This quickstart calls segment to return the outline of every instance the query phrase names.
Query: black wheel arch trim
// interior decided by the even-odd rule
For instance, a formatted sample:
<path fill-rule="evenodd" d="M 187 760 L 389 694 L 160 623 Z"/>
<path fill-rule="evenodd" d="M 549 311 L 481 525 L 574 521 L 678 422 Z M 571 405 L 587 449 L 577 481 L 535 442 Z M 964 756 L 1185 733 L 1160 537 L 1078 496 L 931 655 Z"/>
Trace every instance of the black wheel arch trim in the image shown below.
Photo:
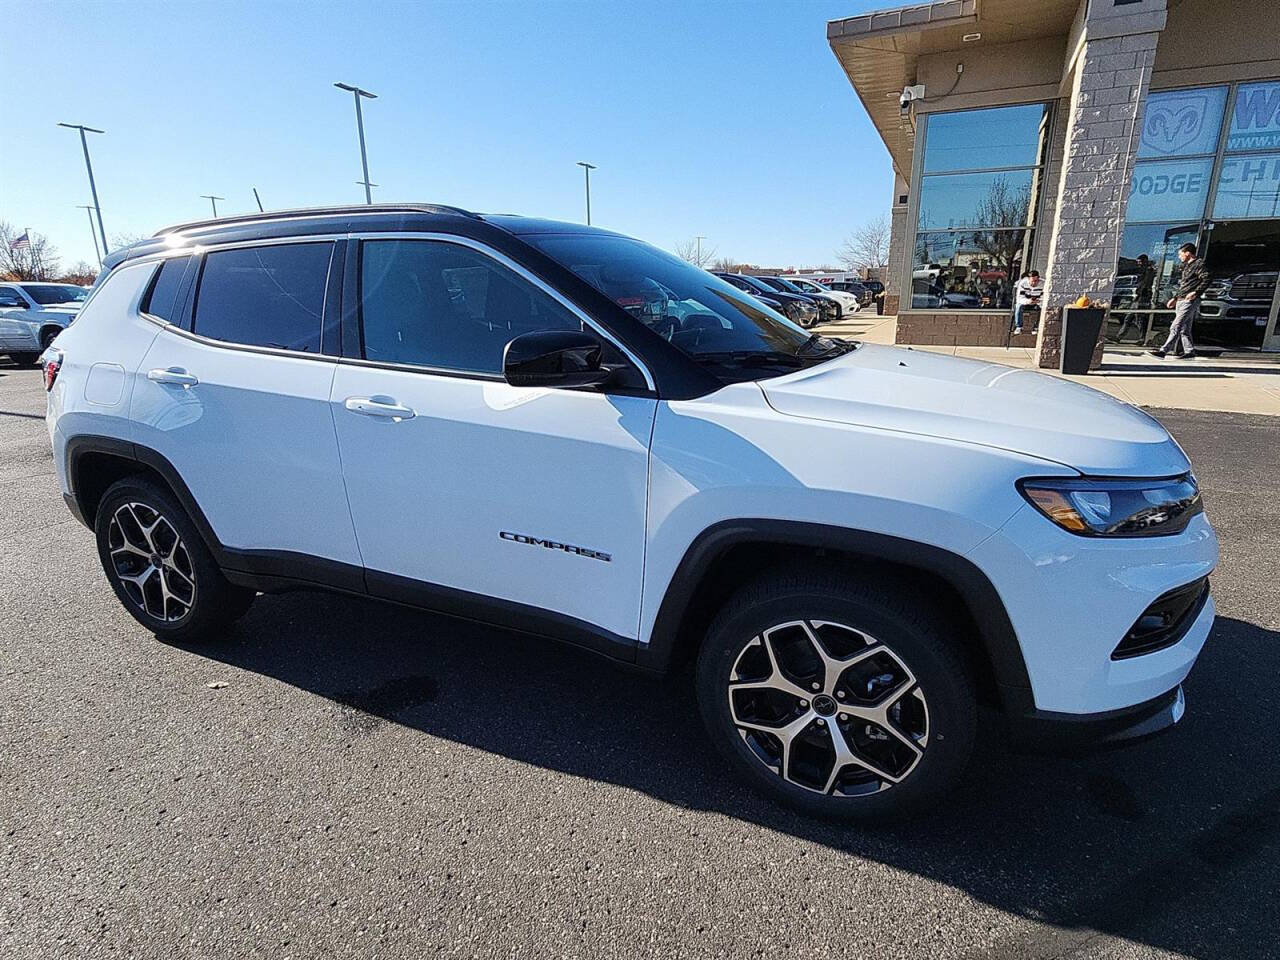
<path fill-rule="evenodd" d="M 702 532 L 687 549 L 663 597 L 648 644 L 642 644 L 637 655 L 637 664 L 660 672 L 669 668 L 680 645 L 683 622 L 703 577 L 729 548 L 749 542 L 824 549 L 874 557 L 897 564 L 920 569 L 943 579 L 955 589 L 978 627 L 979 637 L 994 672 L 998 695 L 1005 713 L 1023 715 L 1035 710 L 1030 681 L 1017 636 L 1003 603 L 991 581 L 976 565 L 958 554 L 939 547 L 889 535 L 818 523 L 764 519 L 738 519 L 718 522 Z"/>

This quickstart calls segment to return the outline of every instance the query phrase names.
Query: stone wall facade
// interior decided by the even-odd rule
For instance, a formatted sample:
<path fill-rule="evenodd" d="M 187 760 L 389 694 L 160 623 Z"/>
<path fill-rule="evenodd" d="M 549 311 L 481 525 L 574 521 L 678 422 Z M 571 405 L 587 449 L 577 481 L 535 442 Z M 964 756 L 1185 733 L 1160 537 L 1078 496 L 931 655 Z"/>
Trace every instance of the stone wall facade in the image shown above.
<path fill-rule="evenodd" d="M 1109 302 L 1112 297 L 1119 239 L 1125 224 L 1130 177 L 1146 95 L 1159 35 L 1157 31 L 1084 40 L 1075 62 L 1070 97 L 1064 108 L 1068 111 L 1063 160 L 1057 187 L 1046 278 L 1045 313 L 1037 344 L 1037 361 L 1040 367 L 1058 367 L 1060 358 L 1061 308 L 1084 295 L 1095 301 Z"/>
<path fill-rule="evenodd" d="M 950 313 L 909 313 L 898 317 L 894 341 L 898 344 L 1015 347 L 1035 347 L 1036 335 L 1028 331 L 1018 336 L 1011 336 L 1011 312 L 992 313 L 973 311 Z"/>

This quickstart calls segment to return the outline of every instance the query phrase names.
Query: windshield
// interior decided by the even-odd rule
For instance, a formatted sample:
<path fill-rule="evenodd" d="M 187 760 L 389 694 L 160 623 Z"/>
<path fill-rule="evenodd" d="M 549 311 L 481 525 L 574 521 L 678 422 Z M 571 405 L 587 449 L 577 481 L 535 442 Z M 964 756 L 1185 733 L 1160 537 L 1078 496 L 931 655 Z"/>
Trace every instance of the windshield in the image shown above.
<path fill-rule="evenodd" d="M 695 360 L 727 364 L 807 365 L 852 348 L 849 344 L 815 337 L 725 281 L 670 254 L 634 239 L 597 234 L 532 235 L 522 239 L 554 259 Z"/>
<path fill-rule="evenodd" d="M 804 295 L 806 292 L 790 281 L 784 278 L 778 277 L 770 278 L 770 282 L 778 286 L 782 289 L 788 292 Z"/>
<path fill-rule="evenodd" d="M 22 288 L 32 300 L 41 305 L 48 305 L 81 302 L 86 299 L 89 291 L 79 286 L 67 284 L 42 284 L 40 285 L 27 285 Z"/>
<path fill-rule="evenodd" d="M 792 282 L 806 292 L 831 292 L 830 288 L 817 281 L 809 280 L 797 280 Z"/>

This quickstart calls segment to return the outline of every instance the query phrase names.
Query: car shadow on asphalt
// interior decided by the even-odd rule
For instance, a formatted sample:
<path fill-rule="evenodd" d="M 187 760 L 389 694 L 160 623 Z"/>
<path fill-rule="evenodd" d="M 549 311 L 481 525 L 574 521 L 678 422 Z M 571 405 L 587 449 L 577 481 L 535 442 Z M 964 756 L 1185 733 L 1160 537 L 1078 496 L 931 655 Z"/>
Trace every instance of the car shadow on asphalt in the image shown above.
<path fill-rule="evenodd" d="M 729 816 L 946 883 L 995 908 L 1042 922 L 1038 940 L 979 952 L 985 956 L 1058 956 L 1097 930 L 1192 956 L 1274 956 L 1274 894 L 1280 867 L 1280 756 L 1243 747 L 1242 732 L 1270 741 L 1275 695 L 1250 696 L 1252 684 L 1265 691 L 1280 670 L 1280 634 L 1244 621 L 1220 617 L 1188 687 L 1189 713 L 1179 728 L 1142 744 L 1087 756 L 1039 757 L 1011 752 L 999 736 L 988 738 L 963 788 L 910 821 L 890 827 L 856 829 L 794 815 L 739 785 L 707 741 L 698 718 L 687 673 L 658 679 L 553 642 L 355 598 L 305 592 L 260 598 L 224 645 L 186 647 L 189 652 L 277 679 L 331 701 L 336 724 L 351 737 L 372 736 L 389 723 L 550 769 L 643 792 L 663 802 Z M 1258 895 L 1241 897 L 1236 877 Z"/>

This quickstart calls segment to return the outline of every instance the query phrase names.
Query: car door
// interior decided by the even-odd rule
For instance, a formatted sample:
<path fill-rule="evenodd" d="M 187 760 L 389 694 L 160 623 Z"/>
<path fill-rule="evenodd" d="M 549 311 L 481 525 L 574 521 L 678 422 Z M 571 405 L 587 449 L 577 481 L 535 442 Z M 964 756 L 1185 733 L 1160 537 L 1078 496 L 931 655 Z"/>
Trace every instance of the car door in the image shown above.
<path fill-rule="evenodd" d="M 630 642 L 636 638 L 643 570 L 648 456 L 656 403 L 638 366 L 628 366 L 642 388 L 631 392 L 513 387 L 501 375 L 504 345 L 517 334 L 542 329 L 591 329 L 584 315 L 501 254 L 460 238 L 365 238 L 359 247 L 359 309 L 344 311 L 344 323 L 359 324 L 359 356 L 339 366 L 331 395 L 347 489 L 370 593 L 543 632 L 572 635 L 586 643 Z"/>
<path fill-rule="evenodd" d="M 166 324 L 154 340 L 139 369 L 132 407 L 136 443 L 163 455 L 182 478 L 236 568 L 359 587 L 363 578 L 343 485 L 329 398 L 337 358 L 321 351 L 326 316 L 337 317 L 341 267 L 332 267 L 333 258 L 341 258 L 344 241 L 306 239 L 213 249 L 191 266 L 195 279 L 181 311 L 182 325 Z M 156 304 L 151 315 L 161 321 L 165 306 Z M 165 302 L 171 303 L 175 292 L 163 285 Z"/>
<path fill-rule="evenodd" d="M 20 319 L 30 308 L 23 294 L 16 287 L 0 284 L 0 350 L 11 347 L 16 348 L 26 346 L 28 341 L 27 330 L 28 325 Z"/>

